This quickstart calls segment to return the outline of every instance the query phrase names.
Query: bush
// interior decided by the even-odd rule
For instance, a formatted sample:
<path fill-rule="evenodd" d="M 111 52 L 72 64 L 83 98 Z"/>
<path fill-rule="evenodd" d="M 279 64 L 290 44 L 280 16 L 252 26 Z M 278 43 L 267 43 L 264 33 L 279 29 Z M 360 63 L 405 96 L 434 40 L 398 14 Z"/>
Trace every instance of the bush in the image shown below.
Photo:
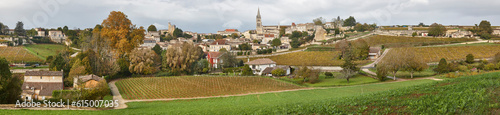
<path fill-rule="evenodd" d="M 459 65 L 458 68 L 460 71 L 464 71 L 464 72 L 469 70 L 467 66 L 463 65 Z"/>
<path fill-rule="evenodd" d="M 484 70 L 489 71 L 495 70 L 496 69 L 496 65 L 492 63 L 487 64 L 484 69 Z"/>
<path fill-rule="evenodd" d="M 472 54 L 468 54 L 466 57 L 466 62 L 470 64 L 474 63 L 474 56 Z"/>
<path fill-rule="evenodd" d="M 325 72 L 325 74 L 324 72 L 325 76 L 332 77 L 334 75 L 330 72 Z"/>
<path fill-rule="evenodd" d="M 273 76 L 284 76 L 286 73 L 286 71 L 282 69 L 278 68 L 279 69 L 276 69 L 271 72 Z"/>

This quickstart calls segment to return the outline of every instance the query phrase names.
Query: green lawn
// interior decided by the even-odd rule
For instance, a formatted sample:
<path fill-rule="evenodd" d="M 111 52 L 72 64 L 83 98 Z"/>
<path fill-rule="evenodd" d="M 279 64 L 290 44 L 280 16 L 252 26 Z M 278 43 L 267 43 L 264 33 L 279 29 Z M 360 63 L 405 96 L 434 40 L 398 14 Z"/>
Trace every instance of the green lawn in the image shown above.
<path fill-rule="evenodd" d="M 430 66 L 429 68 L 421 72 L 414 72 L 413 76 L 414 78 L 419 77 L 427 77 L 436 75 L 437 73 L 432 70 L 432 69 L 436 67 Z M 396 77 L 401 78 L 411 78 L 411 74 L 409 72 L 405 71 L 400 71 L 396 72 Z M 376 70 L 374 69 L 368 69 L 371 71 L 376 73 Z M 393 76 L 392 73 L 389 73 L 389 76 Z"/>
<path fill-rule="evenodd" d="M 65 46 L 64 45 L 56 44 L 38 44 L 34 45 L 28 45 L 24 46 L 27 50 L 35 54 L 41 58 L 44 59 L 49 56 L 53 56 L 57 54 L 59 52 L 63 50 L 64 50 Z"/>
<path fill-rule="evenodd" d="M 373 78 L 361 75 L 356 75 L 352 78 L 349 79 L 349 81 L 348 83 L 346 79 L 339 78 L 338 76 L 339 76 L 342 74 L 338 72 L 333 72 L 333 75 L 337 77 L 336 78 L 324 78 L 327 77 L 323 74 L 322 73 L 319 77 L 319 82 L 317 83 L 312 84 L 310 83 L 306 83 L 308 86 L 319 87 L 339 86 L 344 86 L 355 85 L 371 83 L 379 82 L 379 81 Z"/>
<path fill-rule="evenodd" d="M 342 87 L 338 87 L 322 89 L 307 90 L 276 93 L 260 94 L 242 96 L 218 98 L 191 100 L 167 101 L 143 102 L 135 102 L 127 103 L 128 108 L 119 110 L 84 111 L 76 110 L 51 111 L 49 110 L 42 111 L 30 110 L 0 110 L 0 113 L 5 114 L 83 114 L 91 114 L 95 115 L 100 114 L 104 115 L 115 114 L 249 114 L 262 112 L 262 110 L 273 110 L 273 108 L 290 104 L 313 102 L 325 100 L 344 100 L 344 98 L 370 94 L 377 92 L 406 87 L 436 82 L 431 80 L 413 80 L 415 81 L 393 82 L 382 84 L 373 84 L 354 86 Z"/>

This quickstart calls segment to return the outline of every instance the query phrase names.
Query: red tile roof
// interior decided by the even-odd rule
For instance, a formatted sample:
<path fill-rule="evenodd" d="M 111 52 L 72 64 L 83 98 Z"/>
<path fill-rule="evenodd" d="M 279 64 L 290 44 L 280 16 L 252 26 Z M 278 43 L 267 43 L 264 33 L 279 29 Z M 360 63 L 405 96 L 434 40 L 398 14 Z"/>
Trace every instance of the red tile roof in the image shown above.
<path fill-rule="evenodd" d="M 217 40 L 211 43 L 210 45 L 227 45 L 226 41 L 227 43 L 227 41 L 223 39 L 218 39 L 220 40 Z"/>

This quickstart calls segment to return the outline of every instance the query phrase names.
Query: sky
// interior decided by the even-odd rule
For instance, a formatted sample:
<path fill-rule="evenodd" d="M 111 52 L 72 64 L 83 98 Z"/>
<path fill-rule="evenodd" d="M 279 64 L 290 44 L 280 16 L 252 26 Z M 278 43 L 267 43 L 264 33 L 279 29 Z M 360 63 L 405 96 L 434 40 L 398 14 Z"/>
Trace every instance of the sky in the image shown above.
<path fill-rule="evenodd" d="M 104 19 L 106 19 L 111 11 L 123 11 L 134 25 L 147 27 L 152 24 L 159 29 L 167 29 L 169 22 L 175 25 L 182 30 L 203 33 L 214 33 L 226 29 L 237 29 L 241 31 L 251 30 L 255 29 L 256 22 L 257 9 L 260 9 L 263 25 L 289 25 L 293 22 L 298 23 L 310 23 L 314 18 L 323 17 L 327 22 L 338 16 L 344 19 L 352 15 L 359 23 L 375 23 L 378 25 L 416 25 L 421 22 L 428 25 L 435 23 L 439 23 L 445 25 L 472 25 L 477 24 L 482 20 L 489 20 L 491 24 L 496 26 L 500 25 L 500 0 L 0 0 L 0 22 L 6 25 L 12 30 L 15 26 L 16 22 L 23 21 L 25 29 L 38 27 L 47 28 L 54 28 L 67 26 L 71 29 L 93 28 L 97 24 L 101 24 Z"/>

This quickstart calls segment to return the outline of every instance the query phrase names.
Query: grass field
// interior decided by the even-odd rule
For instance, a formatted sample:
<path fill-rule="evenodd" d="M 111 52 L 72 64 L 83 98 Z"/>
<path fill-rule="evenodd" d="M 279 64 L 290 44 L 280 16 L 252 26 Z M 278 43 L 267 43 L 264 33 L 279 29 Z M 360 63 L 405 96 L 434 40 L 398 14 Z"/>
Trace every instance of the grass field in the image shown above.
<path fill-rule="evenodd" d="M 493 57 L 496 53 L 500 52 L 500 45 L 473 45 L 471 46 L 458 46 L 436 47 L 427 47 L 415 48 L 417 55 L 420 59 L 421 58 L 426 62 L 438 62 L 441 58 L 445 58 L 447 61 L 458 60 L 465 60 L 467 54 L 473 54 L 474 58 L 479 59 L 485 58 L 489 58 Z M 396 48 L 389 50 L 389 54 L 390 53 L 400 52 L 401 49 L 397 48 Z"/>
<path fill-rule="evenodd" d="M 259 77 L 149 77 L 147 78 L 131 78 L 118 81 L 116 84 L 123 98 L 128 99 L 149 99 L 172 98 L 202 97 L 211 96 L 229 95 L 250 93 L 270 91 L 275 91 L 302 88 L 299 86 L 288 83 L 274 80 L 269 78 Z"/>
<path fill-rule="evenodd" d="M 334 72 L 334 77 L 336 78 L 324 78 L 327 77 L 323 75 L 323 74 L 319 76 L 319 82 L 317 83 L 312 84 L 308 83 L 305 85 L 316 87 L 321 87 L 340 86 L 344 86 L 357 85 L 370 83 L 374 83 L 379 82 L 378 80 L 370 77 L 364 76 L 359 74 L 355 75 L 352 79 L 351 77 L 348 83 L 346 79 L 339 78 L 338 76 L 342 73 Z"/>
<path fill-rule="evenodd" d="M 432 70 L 433 68 L 434 70 L 435 66 L 430 66 L 429 68 L 424 70 L 421 72 L 415 72 L 413 75 L 414 78 L 423 77 L 427 77 L 432 76 L 438 74 Z M 411 76 L 411 74 L 409 72 L 405 71 L 399 71 L 397 72 L 396 73 L 396 77 L 399 78 L 410 78 Z M 371 71 L 376 73 L 376 69 L 368 69 Z M 393 76 L 392 73 L 389 73 L 389 76 Z"/>
<path fill-rule="evenodd" d="M 58 54 L 57 53 L 63 50 L 64 50 L 65 46 L 64 45 L 56 44 L 39 44 L 35 45 L 28 45 L 24 46 L 26 49 L 30 51 L 43 58 L 44 59 L 49 56 L 53 56 Z"/>
<path fill-rule="evenodd" d="M 470 38 L 443 38 L 423 37 L 415 37 L 395 36 L 390 36 L 376 35 L 370 37 L 366 39 L 363 39 L 371 46 L 379 46 L 383 45 L 387 47 L 392 47 L 413 46 L 418 46 L 433 45 L 446 44 L 463 42 L 472 41 L 476 41 L 476 39 Z"/>
<path fill-rule="evenodd" d="M 261 58 L 268 58 L 274 61 L 279 65 L 286 65 L 301 66 L 305 65 L 306 66 L 338 66 L 343 64 L 343 60 L 339 60 L 336 58 L 340 55 L 340 51 L 304 51 L 302 52 L 297 52 L 280 55 L 268 57 L 250 58 L 250 60 L 253 60 Z M 368 60 L 364 60 L 362 61 L 355 61 L 356 64 L 362 64 L 367 63 L 370 61 Z M 245 59 L 241 59 L 246 62 L 247 60 Z"/>
<path fill-rule="evenodd" d="M 0 57 L 4 57 L 9 61 L 14 63 L 31 62 L 43 62 L 44 60 L 37 56 L 31 53 L 22 47 L 0 47 Z"/>
<path fill-rule="evenodd" d="M 47 110 L 43 111 L 29 110 L 0 110 L 0 113 L 7 114 L 93 114 L 98 115 L 121 114 L 252 114 L 256 113 L 267 114 L 273 114 L 271 113 L 261 113 L 269 111 L 269 110 L 279 112 L 285 110 L 281 107 L 293 104 L 302 104 L 310 102 L 324 101 L 325 102 L 335 100 L 343 100 L 348 97 L 355 97 L 355 96 L 371 94 L 377 92 L 384 91 L 412 86 L 413 87 L 418 85 L 430 83 L 436 81 L 428 80 L 413 80 L 415 81 L 396 82 L 381 84 L 372 84 L 356 86 L 342 87 L 308 90 L 275 93 L 261 94 L 242 96 L 218 98 L 191 100 L 166 101 L 144 102 L 137 102 L 127 103 L 128 108 L 124 109 L 116 110 L 86 111 L 76 110 L 53 111 Z"/>
<path fill-rule="evenodd" d="M 408 27 L 384 27 L 383 30 L 408 30 Z M 430 28 L 428 27 L 413 27 L 413 30 L 427 30 Z"/>

